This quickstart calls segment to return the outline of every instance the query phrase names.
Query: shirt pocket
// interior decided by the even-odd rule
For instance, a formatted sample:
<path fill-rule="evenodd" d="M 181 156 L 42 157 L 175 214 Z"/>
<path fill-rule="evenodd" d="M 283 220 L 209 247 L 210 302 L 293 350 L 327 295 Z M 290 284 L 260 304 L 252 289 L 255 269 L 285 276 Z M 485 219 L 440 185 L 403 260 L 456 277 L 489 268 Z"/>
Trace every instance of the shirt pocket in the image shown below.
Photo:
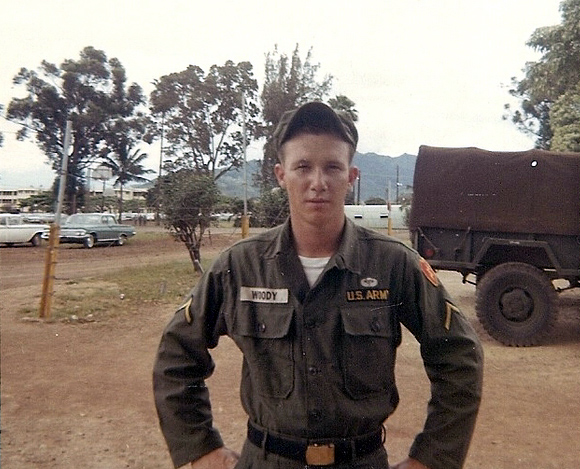
<path fill-rule="evenodd" d="M 354 399 L 364 399 L 391 392 L 395 389 L 394 370 L 396 351 L 396 335 L 393 330 L 390 309 L 376 306 L 354 307 L 350 306 L 342 308 L 340 312 L 344 329 L 343 342 L 341 349 L 341 365 L 345 389 L 348 395 Z"/>
<path fill-rule="evenodd" d="M 269 305 L 257 303 L 244 302 L 240 306 L 232 327 L 232 337 L 243 352 L 252 389 L 264 397 L 287 398 L 293 390 L 294 384 L 293 340 L 291 331 L 294 309 L 286 305 Z"/>

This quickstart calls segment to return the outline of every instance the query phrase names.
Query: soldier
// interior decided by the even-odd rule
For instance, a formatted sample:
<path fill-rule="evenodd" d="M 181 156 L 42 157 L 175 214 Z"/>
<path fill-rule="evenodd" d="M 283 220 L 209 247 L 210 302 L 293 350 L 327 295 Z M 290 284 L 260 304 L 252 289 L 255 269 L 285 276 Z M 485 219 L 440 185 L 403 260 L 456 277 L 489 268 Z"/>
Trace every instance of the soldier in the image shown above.
<path fill-rule="evenodd" d="M 383 422 L 394 412 L 399 400 L 394 375 L 396 349 L 401 341 L 401 323 L 418 339 L 432 394 L 424 429 L 417 436 L 406 460 L 393 467 L 400 469 L 455 469 L 463 466 L 473 431 L 481 397 L 482 373 L 482 350 L 475 333 L 426 262 L 402 243 L 354 224 L 344 216 L 344 200 L 359 172 L 351 165 L 359 135 L 350 117 L 314 101 L 284 115 L 274 135 L 280 161 L 274 169 L 279 185 L 289 193 L 290 217 L 283 225 L 238 243 L 221 254 L 195 287 L 186 303 L 179 309 L 164 331 L 154 369 L 154 391 L 161 426 L 175 467 L 191 463 L 191 468 L 274 468 L 295 469 L 309 467 L 388 469 Z M 248 436 L 240 456 L 225 447 L 217 429 L 213 427 L 209 395 L 204 380 L 210 376 L 215 366 L 208 351 L 216 346 L 221 335 L 230 335 L 244 355 L 241 388 L 242 404 L 248 416 Z"/>

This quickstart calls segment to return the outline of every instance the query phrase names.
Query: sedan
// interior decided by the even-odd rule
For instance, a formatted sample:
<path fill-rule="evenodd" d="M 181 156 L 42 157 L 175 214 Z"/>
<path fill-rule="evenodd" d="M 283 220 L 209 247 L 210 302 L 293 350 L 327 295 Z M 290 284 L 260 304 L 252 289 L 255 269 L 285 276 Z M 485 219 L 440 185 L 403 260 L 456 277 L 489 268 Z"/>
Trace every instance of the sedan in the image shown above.
<path fill-rule="evenodd" d="M 35 247 L 41 245 L 41 236 L 43 232 L 49 229 L 48 225 L 32 223 L 27 223 L 23 216 L 19 214 L 2 213 L 0 216 L 0 243 L 10 246 L 14 244 L 24 243 L 28 243 Z"/>
<path fill-rule="evenodd" d="M 101 213 L 93 213 L 91 214 L 72 214 L 61 227 L 59 237 L 60 243 L 72 243 L 81 244 L 86 248 L 91 248 L 98 244 L 124 245 L 127 238 L 134 236 L 136 233 L 134 226 L 119 224 L 115 216 L 111 214 Z M 48 240 L 48 232 L 44 232 L 43 238 Z"/>

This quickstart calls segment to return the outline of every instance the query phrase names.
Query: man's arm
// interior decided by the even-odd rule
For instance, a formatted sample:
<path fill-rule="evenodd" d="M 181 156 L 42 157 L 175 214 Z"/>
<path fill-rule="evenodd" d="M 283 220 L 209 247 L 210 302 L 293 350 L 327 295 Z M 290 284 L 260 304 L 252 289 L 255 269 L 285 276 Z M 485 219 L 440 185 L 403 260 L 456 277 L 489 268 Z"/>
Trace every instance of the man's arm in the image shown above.
<path fill-rule="evenodd" d="M 209 394 L 205 381 L 214 371 L 214 363 L 207 349 L 216 347 L 219 335 L 218 326 L 218 317 L 221 300 L 219 283 L 211 272 L 202 277 L 189 299 L 176 313 L 165 329 L 159 347 L 153 371 L 153 383 L 155 402 L 162 430 L 175 468 L 196 460 L 216 449 L 223 447 L 223 443 L 218 431 L 213 427 L 213 423 Z"/>
<path fill-rule="evenodd" d="M 417 257 L 408 266 L 411 270 L 406 274 L 407 301 L 406 314 L 401 320 L 411 331 L 421 344 L 421 352 L 426 372 L 431 383 L 431 397 L 424 429 L 416 438 L 409 454 L 410 458 L 415 459 L 431 469 L 458 469 L 463 467 L 473 432 L 481 399 L 483 370 L 483 352 L 477 336 L 467 319 L 453 303 L 446 291 L 428 265 Z"/>

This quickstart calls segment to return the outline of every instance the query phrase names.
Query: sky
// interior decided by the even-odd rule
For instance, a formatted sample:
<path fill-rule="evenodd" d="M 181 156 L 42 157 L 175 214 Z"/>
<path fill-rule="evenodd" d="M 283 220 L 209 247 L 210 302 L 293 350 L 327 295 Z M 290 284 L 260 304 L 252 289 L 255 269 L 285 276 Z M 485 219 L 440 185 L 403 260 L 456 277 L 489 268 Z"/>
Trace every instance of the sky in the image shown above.
<path fill-rule="evenodd" d="M 257 0 L 140 0 L 136 3 L 125 0 L 1 0 L 0 5 L 0 103 L 5 109 L 12 98 L 23 96 L 24 90 L 11 82 L 21 67 L 35 69 L 44 60 L 59 65 L 65 59 L 78 60 L 80 51 L 87 45 L 102 50 L 111 58 L 117 57 L 126 69 L 128 81 L 138 83 L 147 95 L 153 90 L 152 81 L 195 64 L 206 71 L 214 64 L 222 65 L 228 60 L 235 62 L 250 61 L 261 88 L 265 55 L 275 49 L 290 56 L 298 43 L 303 60 L 311 48 L 314 62 L 320 64 L 320 78 L 328 74 L 334 76 L 332 96 L 342 94 L 354 101 L 359 114 L 359 152 L 395 156 L 405 153 L 416 154 L 421 144 L 450 147 L 475 146 L 489 150 L 517 151 L 533 148 L 534 140 L 519 131 L 509 120 L 503 120 L 505 103 L 518 107 L 508 91 L 513 76 L 521 80 L 526 62 L 540 60 L 540 54 L 525 45 L 536 28 L 561 23 L 560 0 L 336 0 L 295 0 L 286 3 Z M 19 142 L 14 138 L 18 127 L 6 120 L 3 113 L 0 119 L 0 132 L 4 132 L 4 144 L 0 151 L 0 188 L 50 187 L 55 175 L 44 156 L 32 141 Z M 144 165 L 154 170 L 159 167 L 159 144 L 144 149 L 149 155 Z M 261 158 L 261 143 L 255 142 L 248 147 L 248 158 Z"/>

